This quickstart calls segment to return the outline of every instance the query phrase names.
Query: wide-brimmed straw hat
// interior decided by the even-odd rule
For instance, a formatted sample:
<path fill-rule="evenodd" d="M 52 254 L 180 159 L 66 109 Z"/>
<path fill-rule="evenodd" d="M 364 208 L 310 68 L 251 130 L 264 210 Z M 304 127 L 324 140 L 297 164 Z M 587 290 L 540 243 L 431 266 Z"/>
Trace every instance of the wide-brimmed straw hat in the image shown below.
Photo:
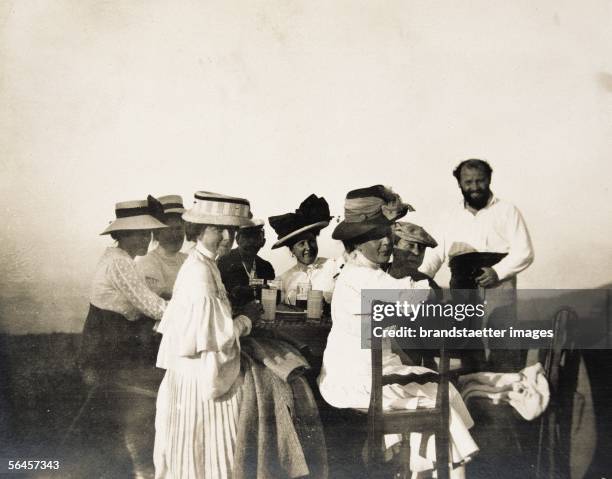
<path fill-rule="evenodd" d="M 185 211 L 182 216 L 184 220 L 192 223 L 239 227 L 244 226 L 251 226 L 255 224 L 250 209 L 250 204 L 247 199 L 228 196 L 216 193 L 204 191 L 199 191 L 194 194 L 194 206 L 190 209 Z"/>
<path fill-rule="evenodd" d="M 150 200 L 138 200 L 136 201 L 129 201 L 116 203 L 115 210 L 116 218 L 100 235 L 105 235 L 115 231 L 138 230 L 150 230 L 168 227 L 152 215 L 156 214 L 156 205 Z"/>
<path fill-rule="evenodd" d="M 421 226 L 407 222 L 398 222 L 393 225 L 393 233 L 396 238 L 421 244 L 427 247 L 435 248 L 438 244 L 434 238 Z"/>
<path fill-rule="evenodd" d="M 185 212 L 185 210 L 182 197 L 179 195 L 167 195 L 156 198 L 162 204 L 164 214 L 181 214 Z"/>
<path fill-rule="evenodd" d="M 391 189 L 382 185 L 375 185 L 370 187 L 353 190 L 348 193 L 345 200 L 344 213 L 344 220 L 337 225 L 332 234 L 332 238 L 338 240 L 350 240 L 365 235 L 375 229 L 390 225 L 409 211 L 415 211 L 412 206 L 402 201 L 400 196 Z"/>
<path fill-rule="evenodd" d="M 289 213 L 268 218 L 270 224 L 275 231 L 278 237 L 277 242 L 270 248 L 275 249 L 285 245 L 289 245 L 293 239 L 307 232 L 312 232 L 316 234 L 322 229 L 328 226 L 331 219 L 329 206 L 326 200 L 322 197 L 311 194 L 302 202 L 297 210 L 293 213 Z"/>

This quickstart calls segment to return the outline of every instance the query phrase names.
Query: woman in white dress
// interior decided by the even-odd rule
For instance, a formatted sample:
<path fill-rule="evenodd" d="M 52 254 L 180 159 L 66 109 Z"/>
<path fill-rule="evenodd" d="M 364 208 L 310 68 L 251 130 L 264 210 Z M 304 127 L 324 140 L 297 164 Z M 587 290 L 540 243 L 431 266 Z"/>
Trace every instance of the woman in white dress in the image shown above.
<path fill-rule="evenodd" d="M 231 478 L 234 461 L 237 419 L 241 398 L 240 337 L 250 333 L 252 323 L 259 315 L 259 307 L 252 304 L 243 309 L 243 314 L 233 318 L 231 308 L 215 260 L 219 244 L 232 228 L 252 224 L 248 200 L 206 192 L 196 192 L 194 207 L 182 214 L 186 223 L 187 239 L 197 243 L 178 273 L 172 297 L 158 329 L 163 335 L 156 365 L 166 370 L 158 395 L 157 405 L 154 459 L 157 478 Z"/>
<path fill-rule="evenodd" d="M 390 223 L 403 214 L 397 210 L 397 203 L 389 202 L 378 186 L 349 192 L 345 205 L 345 220 L 336 227 L 332 237 L 343 241 L 349 253 L 349 257 L 336 282 L 332 304 L 332 327 L 324 354 L 323 365 L 318 381 L 322 396 L 331 405 L 338 408 L 367 408 L 370 400 L 371 378 L 371 352 L 361 348 L 361 290 L 369 289 L 403 290 L 413 303 L 426 299 L 430 291 L 427 281 L 415 281 L 410 277 L 395 279 L 381 269 L 381 264 L 388 263 L 393 247 Z M 451 386 L 450 399 L 451 404 L 450 427 L 453 463 L 465 461 L 478 450 L 468 431 L 473 424 L 470 416 L 459 394 Z M 383 387 L 383 407 L 387 409 L 411 408 L 432 406 L 435 401 L 437 385 L 433 383 L 423 384 L 412 383 L 404 386 L 388 385 Z M 399 357 L 393 353 L 388 340 L 383 345 L 383 374 L 420 374 L 432 371 L 423 367 L 403 365 Z M 432 441 L 428 443 L 426 457 L 419 456 L 421 434 L 413 433 L 411 437 L 411 469 L 416 472 L 432 470 L 435 453 Z M 389 435 L 385 437 L 386 446 L 390 446 L 399 441 L 400 437 Z M 464 467 L 454 468 L 452 478 L 464 477 Z"/>

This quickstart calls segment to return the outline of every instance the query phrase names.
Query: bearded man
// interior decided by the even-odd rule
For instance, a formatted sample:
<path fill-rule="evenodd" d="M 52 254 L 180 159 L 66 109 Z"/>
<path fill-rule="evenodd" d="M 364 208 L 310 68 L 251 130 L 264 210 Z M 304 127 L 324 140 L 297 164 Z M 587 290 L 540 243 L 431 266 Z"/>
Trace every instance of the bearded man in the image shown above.
<path fill-rule="evenodd" d="M 490 188 L 492 169 L 486 161 L 475 159 L 462 161 L 453 172 L 463 197 L 460 206 L 451 212 L 444 226 L 444 232 L 437 247 L 427 251 L 420 271 L 433 278 L 444 262 L 448 260 L 451 271 L 450 288 L 455 291 L 454 300 L 470 302 L 477 301 L 486 303 L 487 314 L 482 325 L 501 329 L 514 325 L 516 321 L 516 299 L 517 275 L 532 264 L 534 257 L 532 243 L 524 220 L 519 210 L 512 204 L 495 196 Z M 512 346 L 508 344 L 496 344 L 491 342 L 488 346 L 491 350 L 488 367 L 495 370 L 508 371 L 522 368 L 523 354 L 518 351 L 498 351 Z M 476 294 L 465 294 L 466 290 Z"/>

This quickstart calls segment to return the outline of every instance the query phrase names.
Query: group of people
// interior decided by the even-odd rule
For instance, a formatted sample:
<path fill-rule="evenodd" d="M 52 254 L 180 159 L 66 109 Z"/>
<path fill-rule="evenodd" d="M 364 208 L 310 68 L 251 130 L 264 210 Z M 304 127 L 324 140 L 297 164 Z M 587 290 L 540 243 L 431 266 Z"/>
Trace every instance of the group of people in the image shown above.
<path fill-rule="evenodd" d="M 308 417 L 315 417 L 308 435 L 298 429 L 287 434 L 287 423 L 275 430 L 292 439 L 252 446 L 246 416 L 260 409 L 251 406 L 263 394 L 272 394 L 275 404 L 286 404 L 274 410 L 278 422 L 283 409 L 299 415 L 298 401 L 288 407 L 286 396 L 273 393 L 288 385 L 288 376 L 270 374 L 254 350 L 274 353 L 274 347 L 282 347 L 299 364 L 303 359 L 290 342 L 279 346 L 268 338 L 253 335 L 263 310 L 253 296 L 252 280 L 275 281 L 284 304 L 296 305 L 301 283 L 321 292 L 330 306 L 332 323 L 317 384 L 322 398 L 335 408 L 367 408 L 370 398 L 371 373 L 370 352 L 361 348 L 361 291 L 380 289 L 409 291 L 415 301 L 435 296 L 440 290 L 433 277 L 447 259 L 452 272 L 451 287 L 475 289 L 491 303 L 512 302 L 518 274 L 533 262 L 533 251 L 525 223 L 517 208 L 493 195 L 490 189 L 492 170 L 483 160 L 465 160 L 453 172 L 463 195 L 459 209 L 451 214 L 446 233 L 436 240 L 420 226 L 401 220 L 412 209 L 392 189 L 379 185 L 352 190 L 346 195 L 343 220 L 333 229 L 332 238 L 343 243 L 344 253 L 338 258 L 326 259 L 318 256 L 318 235 L 332 220 L 326 199 L 311 194 L 292 212 L 267 218 L 278 237 L 272 248 L 286 247 L 295 258 L 295 265 L 280 275 L 259 253 L 265 243 L 264 222 L 253 218 L 249 200 L 203 191 L 195 192 L 193 208 L 185 210 L 181 197 L 174 195 L 116 204 L 116 219 L 103 231 L 117 242 L 105 251 L 96 269 L 83 336 L 81 364 L 87 382 L 105 385 L 112 384 L 115 372 L 129 362 L 155 355 L 157 367 L 166 370 L 157 395 L 154 456 L 155 476 L 161 478 L 196 478 L 239 477 L 245 468 L 256 467 L 258 478 L 277 468 L 295 468 L 289 477 L 326 475 L 325 456 L 308 450 L 307 437 L 322 435 L 317 413 L 310 410 Z M 479 449 L 469 433 L 473 421 L 458 392 L 451 386 L 450 442 L 454 477 L 465 477 L 464 465 Z M 383 388 L 384 408 L 410 408 L 429 404 L 436 397 L 436 383 L 389 385 Z M 385 343 L 383 353 L 384 373 L 415 374 L 430 372 L 422 363 L 404 364 L 390 343 Z M 419 447 L 420 435 L 411 436 L 411 469 L 417 474 L 428 472 L 435 465 L 432 447 Z M 510 370 L 521 365 L 515 356 L 494 357 L 476 358 Z M 259 448 L 259 465 L 250 464 L 245 455 L 251 446 Z M 281 461 L 289 449 L 302 451 L 287 464 Z M 181 252 L 185 239 L 194 243 L 188 254 Z M 402 438 L 385 437 L 390 448 Z M 301 393 L 312 399 L 308 386 L 302 384 Z M 262 387 L 261 378 L 266 378 L 276 386 Z M 462 264 L 470 257 L 469 267 Z"/>

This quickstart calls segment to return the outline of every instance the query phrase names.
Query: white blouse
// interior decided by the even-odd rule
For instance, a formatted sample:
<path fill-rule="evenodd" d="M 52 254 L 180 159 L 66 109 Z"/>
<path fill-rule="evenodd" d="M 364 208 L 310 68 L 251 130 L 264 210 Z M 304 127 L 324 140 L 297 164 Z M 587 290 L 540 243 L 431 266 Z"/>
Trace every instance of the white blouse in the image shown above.
<path fill-rule="evenodd" d="M 99 262 L 94 275 L 90 300 L 91 304 L 101 309 L 113 311 L 124 316 L 129 320 L 135 320 L 143 314 L 155 319 L 161 319 L 166 307 L 166 301 L 150 290 L 141 274 L 137 270 L 134 261 L 127 252 L 117 247 L 108 247 Z"/>
<path fill-rule="evenodd" d="M 332 291 L 334 282 L 332 278 L 335 271 L 334 268 L 326 268 L 325 266 L 328 261 L 326 258 L 318 257 L 313 263 L 307 266 L 299 262 L 278 277 L 282 282 L 281 299 L 285 304 L 296 305 L 297 288 L 299 283 L 311 283 L 312 289 L 328 292 L 331 286 Z"/>
<path fill-rule="evenodd" d="M 361 348 L 361 291 L 365 289 L 405 290 L 402 299 L 416 303 L 429 297 L 430 289 L 427 281 L 415 281 L 408 277 L 396 279 L 386 273 L 376 264 L 371 262 L 359 251 L 353 251 L 337 279 L 331 307 L 333 324 L 328 338 L 323 360 L 323 365 L 319 381 L 321 392 L 326 401 L 336 407 L 363 407 L 351 403 L 361 401 L 355 396 L 346 393 L 358 390 L 362 392 L 367 404 L 371 382 L 371 350 Z M 401 359 L 392 352 L 389 340 L 383 338 L 383 364 L 401 365 Z M 345 373 L 351 371 L 350 376 Z"/>
<path fill-rule="evenodd" d="M 160 295 L 164 294 L 171 295 L 179 270 L 187 257 L 187 254 L 180 252 L 174 254 L 170 254 L 165 251 L 161 245 L 149 252 L 145 256 L 137 258 L 136 263 L 137 269 L 141 272 L 151 290 Z"/>
<path fill-rule="evenodd" d="M 195 248 L 190 252 L 177 277 L 172 298 L 157 330 L 163 334 L 157 360 L 157 366 L 196 380 L 200 397 L 207 399 L 219 397 L 228 391 L 239 376 L 240 368 L 240 347 L 239 336 L 250 334 L 251 324 L 250 318 L 241 315 L 232 320 L 231 307 L 218 269 L 214 259 L 215 255 L 198 242 Z"/>

